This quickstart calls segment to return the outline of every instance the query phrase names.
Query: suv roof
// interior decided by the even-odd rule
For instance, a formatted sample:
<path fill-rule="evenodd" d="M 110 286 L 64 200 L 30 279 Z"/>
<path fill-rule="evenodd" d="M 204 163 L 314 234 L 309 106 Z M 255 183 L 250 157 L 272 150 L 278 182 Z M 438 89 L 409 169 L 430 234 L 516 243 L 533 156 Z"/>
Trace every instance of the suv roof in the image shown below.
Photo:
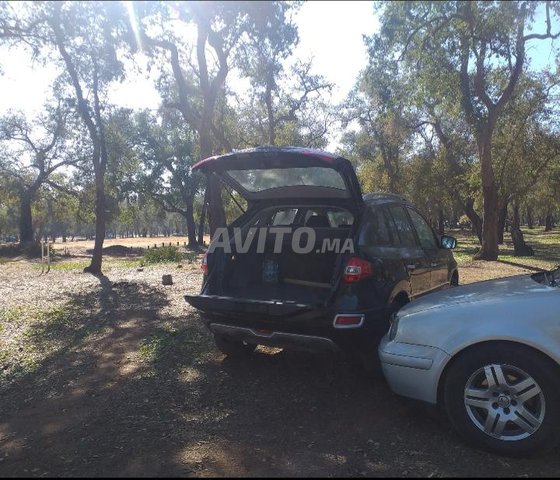
<path fill-rule="evenodd" d="M 365 203 L 371 204 L 375 203 L 396 202 L 402 203 L 410 205 L 412 203 L 403 196 L 397 194 L 380 192 L 373 192 L 371 193 L 364 194 L 363 199 Z"/>

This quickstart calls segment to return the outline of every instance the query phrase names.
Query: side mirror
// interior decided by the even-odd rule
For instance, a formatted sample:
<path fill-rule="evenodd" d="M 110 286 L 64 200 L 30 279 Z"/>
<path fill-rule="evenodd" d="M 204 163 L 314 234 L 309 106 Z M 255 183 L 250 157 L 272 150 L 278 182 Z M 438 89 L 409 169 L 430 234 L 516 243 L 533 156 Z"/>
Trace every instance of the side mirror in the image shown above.
<path fill-rule="evenodd" d="M 453 249 L 457 246 L 457 241 L 454 237 L 446 235 L 442 235 L 440 241 L 441 248 L 448 249 Z"/>

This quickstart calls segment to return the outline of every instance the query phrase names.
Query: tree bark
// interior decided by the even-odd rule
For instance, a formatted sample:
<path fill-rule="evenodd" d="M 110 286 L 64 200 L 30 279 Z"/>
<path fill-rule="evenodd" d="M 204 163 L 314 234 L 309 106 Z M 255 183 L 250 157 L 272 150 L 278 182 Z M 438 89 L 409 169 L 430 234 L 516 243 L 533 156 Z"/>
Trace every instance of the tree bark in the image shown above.
<path fill-rule="evenodd" d="M 527 206 L 527 225 L 529 229 L 533 229 L 534 227 L 534 222 L 533 211 L 531 206 Z"/>
<path fill-rule="evenodd" d="M 439 209 L 438 216 L 438 233 L 441 235 L 443 235 L 445 231 L 444 218 L 444 214 L 443 209 Z"/>
<path fill-rule="evenodd" d="M 20 193 L 20 219 L 19 223 L 20 243 L 23 244 L 28 243 L 32 243 L 34 239 L 33 235 L 32 214 L 31 206 L 32 202 L 32 197 L 28 191 Z"/>
<path fill-rule="evenodd" d="M 547 232 L 552 230 L 553 226 L 553 217 L 551 213 L 549 212 L 548 212 L 545 218 L 545 226 L 544 231 Z"/>
<path fill-rule="evenodd" d="M 471 222 L 472 228 L 479 241 L 480 244 L 482 244 L 482 220 L 479 216 L 474 209 L 474 199 L 468 198 L 465 203 L 464 206 L 465 213 Z"/>
<path fill-rule="evenodd" d="M 204 245 L 204 230 L 206 219 L 206 214 L 208 199 L 208 188 L 205 191 L 203 203 L 200 214 L 199 224 L 198 231 L 198 242 L 200 246 Z"/>
<path fill-rule="evenodd" d="M 519 208 L 516 200 L 513 206 L 513 218 L 511 230 L 511 235 L 514 246 L 514 256 L 534 256 L 534 251 L 531 246 L 527 245 L 524 239 L 523 234 L 520 228 L 520 221 Z"/>
<path fill-rule="evenodd" d="M 479 149 L 479 156 L 481 163 L 481 170 L 483 193 L 483 213 L 482 236 L 482 243 L 479 252 L 475 255 L 475 259 L 491 261 L 498 259 L 498 198 L 492 163 L 491 148 L 491 130 L 488 126 L 486 132 L 480 132 Z"/>
<path fill-rule="evenodd" d="M 212 238 L 217 228 L 225 226 L 226 222 L 225 213 L 221 196 L 222 188 L 218 177 L 211 173 L 208 180 L 209 198 L 208 218 L 210 231 L 210 237 Z"/>
<path fill-rule="evenodd" d="M 267 75 L 266 88 L 265 97 L 265 101 L 267 110 L 268 124 L 268 139 L 269 145 L 275 145 L 276 141 L 275 123 L 274 114 L 272 95 L 272 91 L 274 86 L 274 77 L 273 66 L 269 65 L 270 70 Z"/>
<path fill-rule="evenodd" d="M 95 225 L 95 237 L 93 253 L 90 265 L 84 269 L 85 272 L 94 273 L 100 273 L 102 267 L 103 247 L 106 231 L 106 199 L 104 185 L 96 186 L 96 193 L 95 214 L 96 218 Z M 100 183 L 97 180 L 96 183 Z"/>
<path fill-rule="evenodd" d="M 499 211 L 498 220 L 498 242 L 501 246 L 504 242 L 504 235 L 507 217 L 508 204 L 506 200 Z"/>
<path fill-rule="evenodd" d="M 516 200 L 513 204 L 513 213 L 511 230 L 520 229 L 520 220 L 519 207 L 517 202 Z"/>
<path fill-rule="evenodd" d="M 209 205 L 208 214 L 208 218 L 211 238 L 217 228 L 225 226 L 226 222 L 224 208 L 221 195 L 222 191 L 222 187 L 218 177 L 214 174 L 208 174 L 207 188 L 209 193 L 208 198 Z M 201 154 L 202 158 L 209 158 L 212 154 L 212 143 L 210 135 L 211 129 L 211 111 L 205 111 L 202 116 L 201 126 L 199 130 L 199 137 Z"/>
<path fill-rule="evenodd" d="M 186 213 L 185 217 L 187 226 L 188 246 L 195 249 L 198 245 L 196 234 L 196 228 L 193 213 L 193 207 L 192 202 L 186 206 Z"/>

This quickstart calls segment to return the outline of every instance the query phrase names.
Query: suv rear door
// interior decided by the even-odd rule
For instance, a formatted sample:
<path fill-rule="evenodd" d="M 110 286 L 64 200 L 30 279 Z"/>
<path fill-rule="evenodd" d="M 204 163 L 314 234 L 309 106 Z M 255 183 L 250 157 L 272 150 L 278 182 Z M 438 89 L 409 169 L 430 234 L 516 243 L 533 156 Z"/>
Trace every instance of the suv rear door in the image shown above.
<path fill-rule="evenodd" d="M 432 228 L 422 216 L 418 212 L 411 208 L 407 208 L 421 245 L 429 261 L 430 273 L 430 279 L 431 289 L 436 289 L 450 282 L 448 276 L 449 255 L 448 251 L 440 248 L 439 242 Z"/>
<path fill-rule="evenodd" d="M 281 199 L 319 199 L 345 203 L 355 210 L 363 205 L 361 189 L 352 165 L 348 160 L 320 151 L 293 147 L 287 148 L 266 148 L 262 147 L 204 159 L 193 166 L 193 170 L 199 170 L 209 175 L 215 174 L 225 183 L 251 202 Z"/>
<path fill-rule="evenodd" d="M 425 293 L 431 289 L 430 268 L 429 260 L 424 251 L 418 242 L 415 231 L 403 206 L 396 204 L 392 204 L 387 209 L 393 221 L 394 229 L 397 234 L 397 239 L 399 243 L 402 257 L 405 267 L 408 271 L 411 285 L 412 295 L 415 296 Z"/>

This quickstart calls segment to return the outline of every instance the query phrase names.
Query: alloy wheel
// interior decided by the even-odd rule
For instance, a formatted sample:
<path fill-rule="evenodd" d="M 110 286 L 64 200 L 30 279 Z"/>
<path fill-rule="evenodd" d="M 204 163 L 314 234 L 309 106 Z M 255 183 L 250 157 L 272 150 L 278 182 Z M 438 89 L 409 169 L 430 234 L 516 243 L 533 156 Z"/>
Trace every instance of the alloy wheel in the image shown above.
<path fill-rule="evenodd" d="M 506 441 L 518 441 L 533 435 L 543 423 L 545 414 L 545 399 L 542 390 L 536 381 L 528 374 L 519 368 L 509 365 L 490 364 L 478 369 L 471 375 L 466 384 L 464 392 L 464 404 L 469 417 L 476 427 L 491 437 Z"/>

